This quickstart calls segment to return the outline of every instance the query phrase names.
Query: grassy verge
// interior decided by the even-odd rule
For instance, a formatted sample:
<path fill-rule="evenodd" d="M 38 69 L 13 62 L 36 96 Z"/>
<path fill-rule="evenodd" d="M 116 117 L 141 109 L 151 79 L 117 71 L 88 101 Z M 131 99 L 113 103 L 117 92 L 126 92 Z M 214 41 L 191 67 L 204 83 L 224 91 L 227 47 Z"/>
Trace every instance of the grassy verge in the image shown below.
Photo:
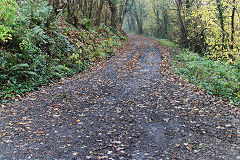
<path fill-rule="evenodd" d="M 164 39 L 151 38 L 157 41 L 161 44 L 166 46 L 174 48 L 178 48 L 178 45 L 174 43 L 169 41 L 170 40 Z"/>
<path fill-rule="evenodd" d="M 218 95 L 238 105 L 240 104 L 240 64 L 236 65 L 224 64 L 218 61 L 213 61 L 204 57 L 202 57 L 195 53 L 190 52 L 186 50 L 182 50 L 177 54 L 172 55 L 170 65 L 171 63 L 172 68 L 176 74 L 180 75 L 182 78 L 187 79 L 191 82 L 195 84 L 201 89 L 205 89 L 209 94 Z M 165 40 L 158 40 L 158 42 L 166 46 L 172 47 L 172 48 L 176 49 L 176 46 L 169 42 Z"/>

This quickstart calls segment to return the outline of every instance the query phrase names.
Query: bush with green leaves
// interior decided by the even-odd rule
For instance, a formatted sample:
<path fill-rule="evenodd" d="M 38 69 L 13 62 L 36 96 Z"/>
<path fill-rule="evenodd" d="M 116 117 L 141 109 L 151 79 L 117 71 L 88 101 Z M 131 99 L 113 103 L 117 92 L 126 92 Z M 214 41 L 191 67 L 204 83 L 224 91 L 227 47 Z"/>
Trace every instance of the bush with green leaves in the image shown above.
<path fill-rule="evenodd" d="M 221 62 L 217 61 L 213 61 L 203 57 L 199 56 L 199 54 L 189 52 L 189 51 L 185 50 L 183 53 L 175 56 L 175 62 L 173 63 L 175 71 L 175 72 L 179 74 L 184 78 L 188 79 L 196 84 L 201 88 L 205 89 L 210 93 L 216 95 L 220 95 L 225 98 L 230 99 L 237 103 L 238 104 L 240 104 L 240 69 L 237 64 L 234 66 L 230 64 L 222 64 Z"/>
<path fill-rule="evenodd" d="M 43 0 L 30 1 L 26 0 L 19 1 L 11 0 L 0 0 L 0 43 L 4 44 L 0 50 L 0 100 L 28 91 L 32 90 L 38 86 L 66 75 L 70 74 L 71 70 L 67 66 L 65 62 L 68 57 L 74 50 L 66 38 L 63 38 L 60 33 L 57 33 L 55 28 L 50 29 L 45 27 L 45 23 L 51 14 L 52 10 L 52 6 L 48 6 L 48 2 Z"/>
<path fill-rule="evenodd" d="M 9 97 L 15 96 L 24 92 L 33 90 L 40 85 L 44 84 L 50 81 L 61 77 L 70 74 L 71 70 L 64 65 L 59 64 L 60 60 L 54 59 L 48 60 L 49 56 L 41 54 L 37 55 L 33 55 L 25 54 L 26 55 L 15 53 L 16 54 L 8 53 L 4 52 L 0 50 L 0 83 L 5 85 L 0 86 L 1 93 L 0 95 L 0 99 L 4 98 L 5 99 Z"/>
<path fill-rule="evenodd" d="M 87 68 L 95 60 L 101 58 L 105 58 L 112 54 L 112 50 L 116 47 L 121 46 L 121 33 L 114 34 L 108 26 L 101 25 L 98 29 L 91 25 L 92 20 L 82 19 L 81 23 L 86 29 L 79 30 L 65 21 L 63 26 L 59 25 L 57 17 L 52 17 L 53 13 L 53 8 L 48 5 L 48 1 L 44 0 L 0 0 L 0 44 L 3 44 L 0 49 L 0 103 L 5 101 L 12 97 L 17 96 L 25 92 L 31 91 L 42 85 L 56 80 L 64 76 L 70 76 L 79 72 Z M 97 38 L 100 44 L 95 44 Z M 49 23 L 47 26 L 45 22 Z"/>
<path fill-rule="evenodd" d="M 15 0 L 0 0 L 0 41 L 7 42 L 7 41 L 12 39 L 12 33 L 14 33 L 13 26 L 16 25 L 16 21 L 19 15 L 19 7 Z"/>

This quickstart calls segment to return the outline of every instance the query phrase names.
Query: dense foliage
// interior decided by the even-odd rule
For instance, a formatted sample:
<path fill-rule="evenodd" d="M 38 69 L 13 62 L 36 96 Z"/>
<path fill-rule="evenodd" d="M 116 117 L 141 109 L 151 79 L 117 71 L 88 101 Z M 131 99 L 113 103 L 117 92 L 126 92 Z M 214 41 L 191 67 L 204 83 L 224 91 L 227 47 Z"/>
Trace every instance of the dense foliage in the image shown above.
<path fill-rule="evenodd" d="M 213 61 L 207 57 L 203 57 L 196 53 L 191 52 L 186 49 L 182 49 L 184 50 L 179 49 L 177 45 L 165 39 L 159 39 L 155 38 L 159 43 L 168 47 L 171 53 L 171 57 L 167 57 L 171 59 L 170 63 L 172 67 L 176 74 L 180 75 L 181 79 L 186 79 L 193 83 L 197 85 L 199 89 L 203 89 L 210 94 L 219 95 L 224 98 L 238 105 L 240 104 L 240 67 L 239 62 L 233 65 L 229 63 L 230 64 L 224 64 L 218 61 Z"/>
<path fill-rule="evenodd" d="M 235 99 L 239 99 L 240 91 L 240 83 L 239 67 L 240 61 L 240 17 L 239 12 L 240 4 L 240 0 L 171 0 L 167 1 L 163 0 L 135 0 L 133 6 L 127 14 L 123 27 L 128 32 L 133 32 L 157 38 L 159 42 L 165 45 L 177 48 L 176 43 L 187 50 L 180 55 L 175 57 L 176 61 L 174 67 L 178 73 L 200 86 L 200 88 L 206 88 L 210 93 L 220 95 L 226 98 Z M 198 54 L 193 54 L 188 51 L 192 51 Z"/>
<path fill-rule="evenodd" d="M 200 57 L 196 60 L 197 54 L 184 54 L 176 58 L 185 62 L 184 68 L 189 71 L 187 78 L 201 73 L 213 81 L 218 78 L 225 79 L 220 76 L 228 77 L 222 82 L 216 82 L 213 86 L 219 86 L 214 88 L 210 82 L 206 81 L 201 85 L 208 89 L 215 94 L 220 94 L 226 97 L 239 97 L 239 76 L 238 78 L 240 56 L 239 51 L 240 43 L 240 33 L 239 0 L 170 0 L 168 1 L 160 0 L 50 0 L 0 0 L 0 100 L 4 100 L 34 89 L 39 86 L 64 76 L 69 76 L 79 72 L 101 58 L 107 57 L 111 55 L 113 48 L 120 45 L 125 33 L 121 29 L 123 25 L 124 31 L 140 33 L 162 39 L 160 42 L 173 47 L 177 47 L 177 44 L 189 50 L 196 52 Z M 209 67 L 208 63 L 212 63 L 212 68 L 216 67 L 216 71 L 211 72 L 206 68 L 206 72 L 196 68 L 202 64 L 202 68 Z M 219 77 L 218 68 L 222 72 Z M 191 62 L 192 56 L 195 57 L 195 60 Z M 187 72 L 180 69 L 179 73 Z M 194 67 L 192 63 L 199 64 Z M 174 43 L 164 40 L 167 39 Z M 207 83 L 212 86 L 206 86 Z M 234 72 L 234 75 L 229 73 Z"/>
<path fill-rule="evenodd" d="M 95 25 L 93 19 L 85 17 L 86 15 L 81 18 L 81 14 L 74 13 L 78 19 L 77 25 L 69 20 L 67 9 L 61 8 L 56 8 L 56 1 L 34 0 L 36 1 L 23 0 L 19 1 L 15 0 L 0 0 L 0 84 L 0 101 L 3 102 L 11 97 L 19 96 L 23 93 L 33 90 L 37 87 L 44 84 L 58 79 L 63 76 L 69 76 L 81 71 L 90 65 L 95 61 L 101 58 L 105 58 L 111 55 L 114 48 L 121 46 L 121 41 L 125 38 L 120 30 L 114 29 L 110 26 L 111 18 L 106 19 L 106 24 L 102 23 L 103 19 L 104 18 L 100 17 L 99 25 Z M 58 5 L 64 7 L 62 2 L 58 1 Z M 68 4 L 65 8 L 69 7 Z"/>
<path fill-rule="evenodd" d="M 225 98 L 230 99 L 232 99 L 239 104 L 240 102 L 240 70 L 239 65 L 234 65 L 234 66 L 227 64 L 222 64 L 218 61 L 214 61 L 201 57 L 197 54 L 191 53 L 187 51 L 186 53 L 182 54 L 179 55 L 175 57 L 178 62 L 179 65 L 175 67 L 177 73 L 183 76 L 184 78 L 189 79 L 193 82 L 197 84 L 201 88 L 205 89 L 210 93 L 216 95 L 220 95 Z"/>
<path fill-rule="evenodd" d="M 161 0 L 136 0 L 132 9 L 126 16 L 126 20 L 123 27 L 128 31 L 142 33 L 152 36 L 159 38 L 168 39 L 194 51 L 202 56 L 207 54 L 211 59 L 220 61 L 224 63 L 230 61 L 232 64 L 240 62 L 240 27 L 239 29 L 240 21 L 239 11 L 240 5 L 240 0 L 167 0 L 169 1 Z"/>

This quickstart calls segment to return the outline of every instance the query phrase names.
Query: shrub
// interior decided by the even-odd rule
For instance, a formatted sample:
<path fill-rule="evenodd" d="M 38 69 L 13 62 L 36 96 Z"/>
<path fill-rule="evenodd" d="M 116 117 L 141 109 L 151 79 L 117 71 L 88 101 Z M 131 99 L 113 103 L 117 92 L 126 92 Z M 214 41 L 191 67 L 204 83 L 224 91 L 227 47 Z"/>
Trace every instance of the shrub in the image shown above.
<path fill-rule="evenodd" d="M 7 41 L 12 39 L 12 33 L 14 33 L 14 30 L 11 28 L 15 25 L 16 21 L 16 17 L 18 17 L 18 12 L 19 8 L 15 0 L 0 0 L 0 41 L 7 42 Z"/>
<path fill-rule="evenodd" d="M 217 95 L 220 95 L 225 98 L 232 99 L 237 103 L 239 103 L 240 101 L 240 70 L 238 66 L 237 65 L 233 66 L 229 64 L 222 64 L 221 62 L 217 61 L 213 61 L 200 56 L 199 55 L 195 53 L 191 53 L 185 50 L 183 53 L 175 56 L 174 68 L 176 73 L 180 74 L 183 77 L 190 80 L 190 81 L 195 83 L 201 88 L 206 89 L 209 93 Z"/>
<path fill-rule="evenodd" d="M 120 41 L 122 36 L 118 31 L 118 35 L 114 34 L 109 27 L 101 25 L 98 29 L 91 25 L 92 20 L 83 19 L 79 22 L 85 29 L 79 30 L 65 21 L 62 16 L 52 17 L 52 7 L 48 6 L 48 2 L 44 0 L 37 0 L 33 1 L 25 0 L 18 1 L 12 0 L 0 0 L 0 42 L 5 44 L 0 49 L 0 103 L 25 92 L 31 91 L 42 85 L 56 80 L 64 76 L 70 76 L 79 72 L 87 68 L 95 60 L 109 57 L 115 47 L 122 46 Z M 44 24 L 48 22 L 51 15 L 51 21 L 49 25 Z"/>

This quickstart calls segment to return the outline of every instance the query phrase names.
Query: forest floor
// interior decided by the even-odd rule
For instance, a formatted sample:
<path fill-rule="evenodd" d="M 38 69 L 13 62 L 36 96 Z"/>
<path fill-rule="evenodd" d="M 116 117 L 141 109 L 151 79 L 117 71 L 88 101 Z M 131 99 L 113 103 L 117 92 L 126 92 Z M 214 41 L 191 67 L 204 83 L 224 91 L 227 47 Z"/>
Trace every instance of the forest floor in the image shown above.
<path fill-rule="evenodd" d="M 88 159 L 134 159 L 138 160 L 149 159 L 197 159 L 201 160 L 224 159 L 240 160 L 240 121 L 237 107 L 228 104 L 218 97 L 208 95 L 203 91 L 198 89 L 193 85 L 181 79 L 171 71 L 167 61 L 169 54 L 168 49 L 147 38 L 130 34 L 130 41 L 113 57 L 97 64 L 83 73 L 71 78 L 64 78 L 60 82 L 41 87 L 38 91 L 29 94 L 21 100 L 14 100 L 9 104 L 0 106 L 0 159 L 77 159 L 81 160 Z"/>

